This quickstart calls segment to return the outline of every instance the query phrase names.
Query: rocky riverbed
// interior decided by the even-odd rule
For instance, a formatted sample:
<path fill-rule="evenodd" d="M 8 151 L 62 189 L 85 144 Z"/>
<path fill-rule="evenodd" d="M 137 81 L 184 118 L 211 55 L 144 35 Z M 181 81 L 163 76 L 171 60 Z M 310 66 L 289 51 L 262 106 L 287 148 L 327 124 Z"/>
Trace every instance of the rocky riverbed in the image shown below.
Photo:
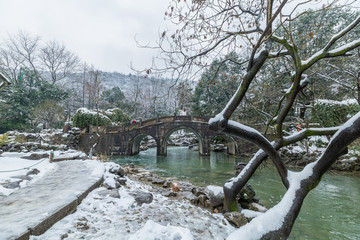
<path fill-rule="evenodd" d="M 133 164 L 122 166 L 108 161 L 105 165 L 104 181 L 101 187 L 91 192 L 78 207 L 76 212 L 62 219 L 41 236 L 31 236 L 31 239 L 121 239 L 201 239 L 224 239 L 239 227 L 245 224 L 253 218 L 262 213 L 251 210 L 243 210 L 243 213 L 221 213 L 221 207 L 223 199 L 222 187 L 214 186 L 209 186 L 205 188 L 196 187 L 190 183 L 178 181 L 173 178 L 162 178 L 148 171 L 137 168 Z M 260 211 L 267 211 L 262 206 Z"/>

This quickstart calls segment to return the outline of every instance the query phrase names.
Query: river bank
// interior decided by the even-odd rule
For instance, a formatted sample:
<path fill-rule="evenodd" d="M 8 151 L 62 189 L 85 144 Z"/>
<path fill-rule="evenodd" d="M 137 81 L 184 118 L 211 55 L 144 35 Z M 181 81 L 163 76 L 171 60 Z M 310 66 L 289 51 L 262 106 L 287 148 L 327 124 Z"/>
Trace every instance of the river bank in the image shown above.
<path fill-rule="evenodd" d="M 202 208 L 196 207 L 187 200 L 181 197 L 170 198 L 163 195 L 157 187 L 137 181 L 132 180 L 123 174 L 126 170 L 113 163 L 104 163 L 106 167 L 103 186 L 91 192 L 78 207 L 76 212 L 64 218 L 57 223 L 44 234 L 40 236 L 31 236 L 31 240 L 66 239 L 181 239 L 187 240 L 194 239 L 225 239 L 225 237 L 235 230 L 223 216 L 222 214 L 215 214 Z M 122 177 L 120 182 L 115 179 L 119 179 L 119 172 Z"/>

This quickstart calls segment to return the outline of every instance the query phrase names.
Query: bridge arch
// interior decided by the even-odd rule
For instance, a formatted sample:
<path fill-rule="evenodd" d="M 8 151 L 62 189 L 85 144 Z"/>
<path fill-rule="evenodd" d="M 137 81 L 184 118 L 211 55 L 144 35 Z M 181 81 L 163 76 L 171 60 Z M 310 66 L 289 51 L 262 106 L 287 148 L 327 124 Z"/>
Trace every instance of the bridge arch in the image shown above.
<path fill-rule="evenodd" d="M 211 138 L 210 143 L 212 143 L 216 137 L 221 137 L 226 141 L 227 153 L 231 155 L 236 155 L 237 151 L 238 151 L 238 147 L 237 143 L 234 138 L 228 135 L 222 134 L 217 134 L 219 135 L 215 135 Z"/>
<path fill-rule="evenodd" d="M 152 135 L 147 133 L 141 133 L 137 135 L 132 139 L 130 140 L 128 144 L 129 144 L 129 149 L 131 150 L 130 154 L 133 155 L 138 154 L 140 151 L 140 144 L 143 139 L 148 136 L 152 137 L 156 142 L 157 148 L 159 148 L 160 143 L 159 139 Z"/>
<path fill-rule="evenodd" d="M 199 153 L 202 155 L 209 155 L 210 153 L 210 147 L 209 143 L 204 141 L 204 137 L 195 129 L 192 127 L 184 125 L 180 125 L 173 128 L 167 132 L 166 133 L 160 143 L 161 146 L 160 151 L 161 151 L 160 154 L 162 156 L 166 156 L 167 154 L 167 141 L 171 135 L 175 132 L 179 130 L 189 130 L 195 134 L 198 140 L 199 144 Z"/>

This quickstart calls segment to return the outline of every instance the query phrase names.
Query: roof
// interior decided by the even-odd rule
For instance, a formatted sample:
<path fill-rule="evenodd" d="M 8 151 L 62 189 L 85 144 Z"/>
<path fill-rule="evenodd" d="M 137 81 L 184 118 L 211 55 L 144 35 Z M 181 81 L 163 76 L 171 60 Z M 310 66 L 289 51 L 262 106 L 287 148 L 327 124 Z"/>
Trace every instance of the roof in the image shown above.
<path fill-rule="evenodd" d="M 0 72 L 0 89 L 6 85 L 4 84 L 10 85 L 10 81 L 5 75 Z"/>

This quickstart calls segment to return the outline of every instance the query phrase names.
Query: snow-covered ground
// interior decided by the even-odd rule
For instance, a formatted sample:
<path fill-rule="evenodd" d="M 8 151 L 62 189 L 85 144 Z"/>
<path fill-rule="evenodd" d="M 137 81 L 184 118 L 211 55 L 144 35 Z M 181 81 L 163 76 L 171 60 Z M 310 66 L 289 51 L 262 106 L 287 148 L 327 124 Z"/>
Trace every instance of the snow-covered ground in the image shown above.
<path fill-rule="evenodd" d="M 31 160 L 23 158 L 32 155 L 30 154 L 46 155 L 50 156 L 50 151 L 38 151 L 34 152 L 5 152 L 0 155 L 0 196 L 7 196 L 20 188 L 26 187 L 27 185 L 39 180 L 43 176 L 50 171 L 56 170 L 56 165 L 49 162 L 49 157 L 44 157 L 37 160 Z M 73 150 L 69 150 L 67 151 L 54 151 L 55 158 L 72 158 L 76 156 L 80 158 L 86 156 L 84 153 Z M 4 187 L 4 186 L 17 182 L 20 184 L 12 184 L 12 187 Z M 40 171 L 35 173 L 34 174 L 33 170 L 36 169 Z"/>
<path fill-rule="evenodd" d="M 216 214 L 193 205 L 186 200 L 171 199 L 160 194 L 153 186 L 127 179 L 126 185 L 112 191 L 119 193 L 120 199 L 103 187 L 94 190 L 86 197 L 78 207 L 76 212 L 66 217 L 57 223 L 41 236 L 31 236 L 32 240 L 53 239 L 173 239 L 224 239 L 235 230 L 221 214 Z M 9 183 L 19 180 L 16 176 L 25 176 L 34 168 L 38 169 L 40 173 L 29 175 L 32 179 L 20 181 L 19 188 L 26 187 L 36 181 L 41 181 L 42 177 L 56 170 L 56 164 L 51 164 L 48 157 L 37 160 L 29 160 L 20 158 L 34 153 L 41 154 L 51 152 L 41 151 L 43 152 L 13 153 L 3 152 L 0 157 L 0 183 Z M 154 200 L 149 204 L 140 205 L 135 201 L 133 193 L 138 192 L 151 192 Z M 55 151 L 55 158 L 73 157 L 82 153 L 73 151 Z M 20 188 L 9 189 L 0 185 L 0 195 L 9 195 Z M 112 173 L 106 172 L 105 178 L 111 177 Z M 107 166 L 114 163 L 103 163 Z"/>
<path fill-rule="evenodd" d="M 166 240 L 171 239 L 225 239 L 229 234 L 235 230 L 224 218 L 221 214 L 213 214 L 208 211 L 192 205 L 187 201 L 183 200 L 171 200 L 154 191 L 151 186 L 138 182 L 127 179 L 126 187 L 122 186 L 119 190 L 120 198 L 110 196 L 103 193 L 106 189 L 102 187 L 95 190 L 78 206 L 78 210 L 57 223 L 49 230 L 41 236 L 32 236 L 31 240 L 72 239 L 152 239 Z M 145 192 L 152 192 L 153 196 L 153 201 L 149 204 L 138 205 L 131 194 L 138 191 Z"/>

